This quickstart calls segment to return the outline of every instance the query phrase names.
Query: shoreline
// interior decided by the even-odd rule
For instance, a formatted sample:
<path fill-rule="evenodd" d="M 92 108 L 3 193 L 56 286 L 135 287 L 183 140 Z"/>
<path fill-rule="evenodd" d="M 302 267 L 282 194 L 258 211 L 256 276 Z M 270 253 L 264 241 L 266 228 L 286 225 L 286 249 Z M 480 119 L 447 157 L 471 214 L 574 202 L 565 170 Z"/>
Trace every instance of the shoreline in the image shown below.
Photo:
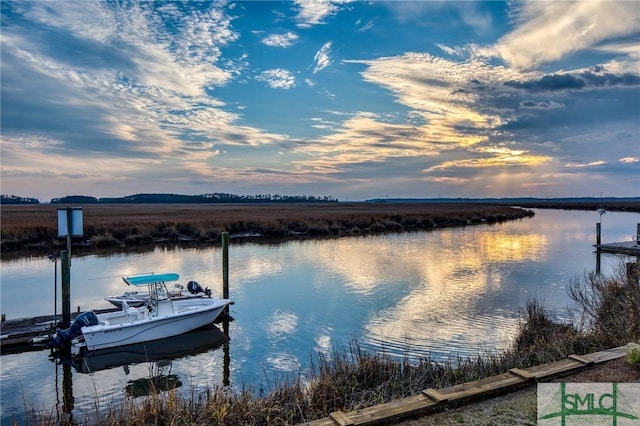
<path fill-rule="evenodd" d="M 76 255 L 89 254 L 97 251 L 113 253 L 134 250 L 152 250 L 158 247 L 208 247 L 220 244 L 222 232 L 228 232 L 233 242 L 251 241 L 256 243 L 321 238 L 333 238 L 417 231 L 428 231 L 433 229 L 497 223 L 533 217 L 534 212 L 520 207 L 472 204 L 394 203 L 356 203 L 274 204 L 215 204 L 211 205 L 191 204 L 85 205 L 83 209 L 83 237 L 72 238 L 72 247 Z M 2 258 L 17 258 L 43 255 L 65 249 L 66 238 L 57 238 L 57 210 L 61 207 L 49 205 L 5 205 L 1 209 Z"/>

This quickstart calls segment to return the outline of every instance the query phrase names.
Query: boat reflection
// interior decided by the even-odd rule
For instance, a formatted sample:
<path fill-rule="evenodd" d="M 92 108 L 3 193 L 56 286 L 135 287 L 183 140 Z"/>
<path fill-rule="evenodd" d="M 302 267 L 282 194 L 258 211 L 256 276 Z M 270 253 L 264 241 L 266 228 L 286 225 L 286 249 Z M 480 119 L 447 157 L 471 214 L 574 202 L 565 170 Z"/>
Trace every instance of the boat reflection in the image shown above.
<path fill-rule="evenodd" d="M 182 386 L 179 376 L 171 373 L 171 361 L 158 361 L 151 364 L 149 376 L 133 380 L 129 380 L 126 385 L 125 391 L 128 396 L 135 398 L 176 389 Z"/>
<path fill-rule="evenodd" d="M 176 389 L 184 384 L 177 374 L 172 373 L 173 361 L 183 357 L 192 356 L 223 348 L 224 352 L 223 381 L 225 385 L 229 384 L 230 365 L 228 327 L 228 320 L 222 323 L 224 332 L 214 325 L 177 336 L 148 342 L 101 350 L 85 352 L 81 355 L 72 356 L 68 349 L 51 353 L 50 360 L 56 364 L 56 393 L 58 397 L 58 366 L 62 365 L 62 407 L 58 399 L 56 404 L 58 416 L 64 416 L 66 422 L 72 422 L 74 409 L 76 405 L 73 389 L 72 370 L 83 375 L 121 367 L 128 378 L 136 364 L 148 364 L 148 373 L 143 377 L 127 380 L 124 391 L 127 396 L 135 398 Z"/>
<path fill-rule="evenodd" d="M 76 371 L 80 373 L 87 373 L 124 366 L 148 362 L 168 361 L 190 355 L 196 355 L 220 347 L 229 341 L 228 336 L 221 331 L 216 325 L 169 338 L 114 348 L 85 352 L 82 356 L 72 357 L 72 363 Z"/>

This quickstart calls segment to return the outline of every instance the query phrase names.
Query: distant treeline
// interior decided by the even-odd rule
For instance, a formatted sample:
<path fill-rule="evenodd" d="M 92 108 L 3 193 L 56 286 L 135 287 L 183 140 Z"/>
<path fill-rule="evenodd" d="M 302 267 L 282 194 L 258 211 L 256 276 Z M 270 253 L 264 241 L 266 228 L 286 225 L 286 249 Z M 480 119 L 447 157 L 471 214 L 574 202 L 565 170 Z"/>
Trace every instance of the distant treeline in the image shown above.
<path fill-rule="evenodd" d="M 572 197 L 550 198 L 520 197 L 514 197 L 510 198 L 440 198 L 418 199 L 377 199 L 367 200 L 367 202 L 374 203 L 422 203 L 453 204 L 474 204 L 495 205 L 518 206 L 524 208 L 539 208 L 573 210 L 595 210 L 602 209 L 614 211 L 621 211 L 640 212 L 640 197 Z"/>
<path fill-rule="evenodd" d="M 169 194 L 137 194 L 123 197 L 111 198 L 98 198 L 90 196 L 74 195 L 51 199 L 51 204 L 127 204 L 178 203 L 292 203 L 298 203 L 337 202 L 337 199 L 328 196 L 320 197 L 306 195 L 300 196 L 291 196 L 275 194 L 270 194 L 246 196 L 222 193 L 211 193 L 213 194 L 191 195 Z M 0 199 L 0 203 L 5 204 L 39 204 L 40 202 L 36 199 L 3 194 Z"/>
<path fill-rule="evenodd" d="M 2 194 L 0 197 L 0 204 L 40 204 L 39 200 L 34 198 L 20 197 L 19 196 Z"/>

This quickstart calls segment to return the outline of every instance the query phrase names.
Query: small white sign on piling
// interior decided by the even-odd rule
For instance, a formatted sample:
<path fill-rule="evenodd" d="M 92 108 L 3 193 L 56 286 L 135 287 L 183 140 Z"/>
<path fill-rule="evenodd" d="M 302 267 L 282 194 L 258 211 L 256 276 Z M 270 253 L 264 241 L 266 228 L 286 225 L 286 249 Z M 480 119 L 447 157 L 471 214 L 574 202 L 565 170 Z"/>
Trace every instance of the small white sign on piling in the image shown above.
<path fill-rule="evenodd" d="M 58 237 L 77 236 L 83 236 L 83 213 L 82 208 L 70 208 L 58 209 L 58 213 L 57 217 L 58 221 Z"/>

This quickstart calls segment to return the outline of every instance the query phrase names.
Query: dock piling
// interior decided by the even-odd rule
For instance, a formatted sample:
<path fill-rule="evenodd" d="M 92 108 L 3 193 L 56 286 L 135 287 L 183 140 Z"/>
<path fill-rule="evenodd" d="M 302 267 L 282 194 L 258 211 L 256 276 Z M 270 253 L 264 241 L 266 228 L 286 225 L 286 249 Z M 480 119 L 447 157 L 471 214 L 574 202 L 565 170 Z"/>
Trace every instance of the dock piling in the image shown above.
<path fill-rule="evenodd" d="M 62 307 L 62 321 L 61 326 L 66 329 L 71 323 L 70 291 L 70 265 L 69 252 L 65 250 L 60 251 L 61 259 L 61 285 Z"/>
<path fill-rule="evenodd" d="M 222 243 L 223 281 L 223 298 L 229 299 L 229 232 L 222 232 Z"/>

